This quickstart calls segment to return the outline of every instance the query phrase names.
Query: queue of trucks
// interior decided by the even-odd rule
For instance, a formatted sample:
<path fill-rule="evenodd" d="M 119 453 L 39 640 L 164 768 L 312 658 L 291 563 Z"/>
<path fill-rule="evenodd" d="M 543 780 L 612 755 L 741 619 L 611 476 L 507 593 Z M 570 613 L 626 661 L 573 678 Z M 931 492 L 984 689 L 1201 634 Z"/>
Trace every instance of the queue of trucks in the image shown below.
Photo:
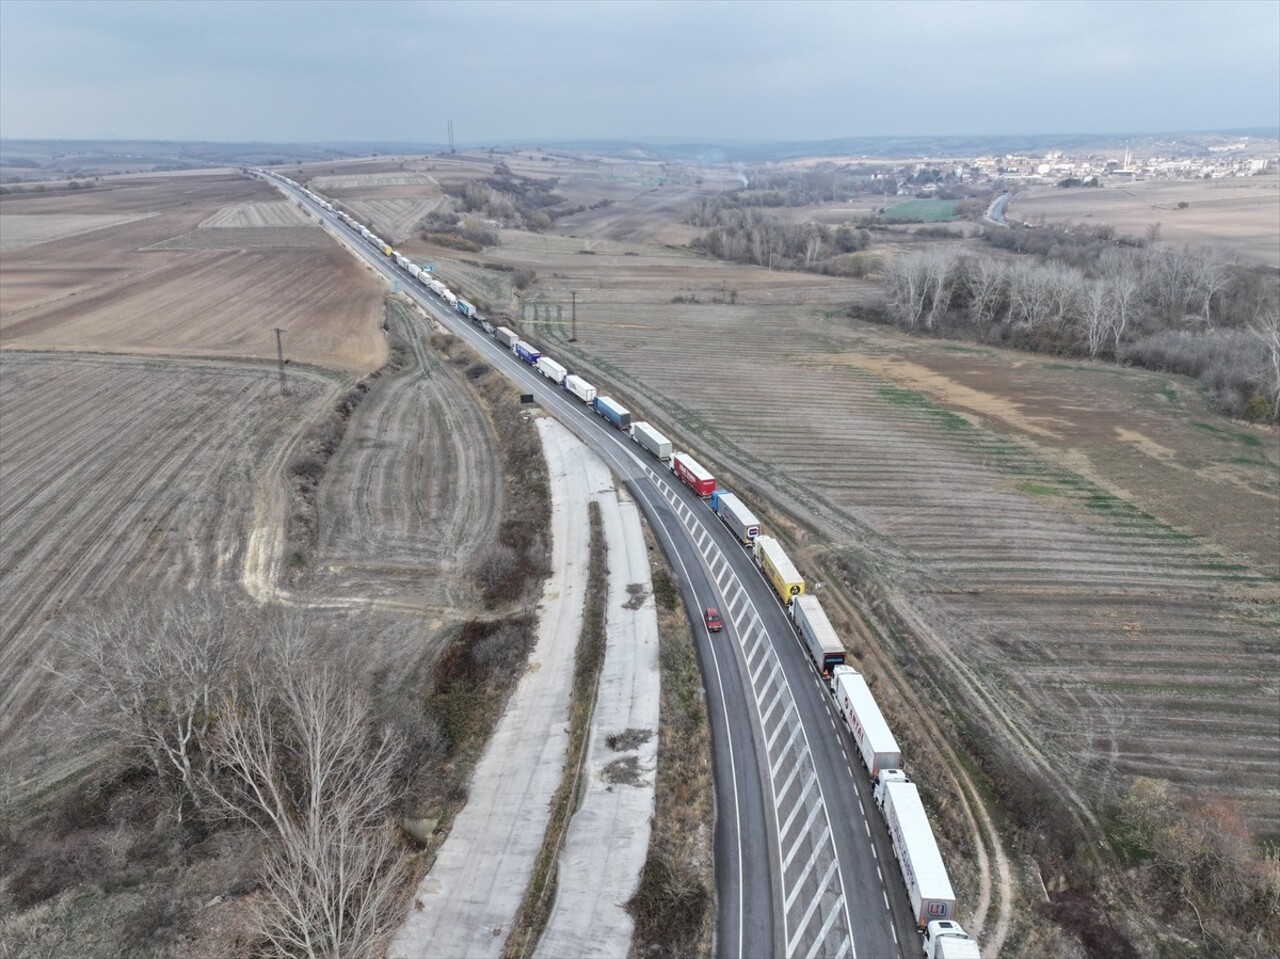
<path fill-rule="evenodd" d="M 303 189 L 309 198 L 341 219 L 370 244 L 455 310 L 482 328 L 517 357 L 585 405 L 670 469 L 677 479 L 705 501 L 743 546 L 749 547 L 756 564 L 789 615 L 800 643 L 831 693 L 837 711 L 854 742 L 859 758 L 873 784 L 875 803 L 884 818 L 918 927 L 924 935 L 924 954 L 931 959 L 979 959 L 978 947 L 953 920 L 956 899 L 918 790 L 904 771 L 903 755 L 864 677 L 847 663 L 846 649 L 818 599 L 806 591 L 805 580 L 775 538 L 761 533 L 762 523 L 738 496 L 717 486 L 716 478 L 689 453 L 674 450 L 672 442 L 649 422 L 635 421 L 626 407 L 533 346 L 508 327 L 488 324 L 470 302 L 457 296 L 443 283 L 399 253 L 365 227 L 318 196 Z M 259 171 L 294 187 L 298 185 L 271 171 Z"/>

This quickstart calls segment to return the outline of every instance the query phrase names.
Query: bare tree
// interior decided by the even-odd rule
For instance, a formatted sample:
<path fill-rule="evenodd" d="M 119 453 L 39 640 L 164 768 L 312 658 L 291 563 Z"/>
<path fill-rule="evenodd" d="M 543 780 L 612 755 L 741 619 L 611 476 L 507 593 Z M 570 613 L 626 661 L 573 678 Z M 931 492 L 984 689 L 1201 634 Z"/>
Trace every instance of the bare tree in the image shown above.
<path fill-rule="evenodd" d="M 403 878 L 390 816 L 399 798 L 396 782 L 405 749 L 401 736 L 389 728 L 378 728 L 368 699 L 339 671 L 307 661 L 305 632 L 297 621 L 284 621 L 269 634 L 267 668 L 255 671 L 241 687 L 227 694 L 219 707 L 221 718 L 208 748 L 214 761 L 203 784 L 224 814 L 251 823 L 269 840 L 265 871 L 266 899 L 258 913 L 259 929 L 280 955 L 333 958 L 375 956 L 381 934 L 390 928 L 396 892 Z"/>
<path fill-rule="evenodd" d="M 969 317 L 977 326 L 982 327 L 993 321 L 1006 285 L 1006 269 L 1003 262 L 991 256 L 981 255 L 967 258 L 963 263 L 962 274 L 970 295 Z"/>
<path fill-rule="evenodd" d="M 1009 272 L 1009 318 L 1032 328 L 1040 326 L 1048 312 L 1051 293 L 1047 274 L 1035 263 L 1017 261 Z"/>
<path fill-rule="evenodd" d="M 1269 376 L 1269 396 L 1273 419 L 1280 420 L 1280 305 L 1272 303 L 1260 310 L 1250 323 L 1248 329 L 1250 333 L 1259 340 L 1262 346 Z"/>
<path fill-rule="evenodd" d="M 1080 314 L 1088 345 L 1090 356 L 1096 358 L 1111 330 L 1113 322 L 1113 311 L 1108 284 L 1102 280 L 1087 280 L 1080 302 Z"/>
<path fill-rule="evenodd" d="M 109 735 L 118 745 L 143 753 L 162 782 L 177 784 L 179 820 L 188 804 L 200 808 L 202 795 L 196 784 L 207 758 L 204 751 L 216 714 L 217 700 L 232 681 L 241 660 L 244 623 L 222 599 L 206 594 L 166 598 L 139 591 L 123 594 L 114 603 L 74 620 L 61 634 L 61 646 L 67 655 L 65 668 L 49 668 L 68 681 L 69 692 L 83 709 L 70 720 Z"/>
<path fill-rule="evenodd" d="M 924 269 L 921 254 L 909 254 L 896 257 L 890 261 L 885 270 L 885 281 L 889 291 L 889 310 L 898 321 L 911 329 L 919 322 L 923 314 L 926 294 Z"/>
<path fill-rule="evenodd" d="M 958 258 L 956 253 L 951 248 L 935 248 L 922 255 L 923 284 L 926 296 L 930 304 L 928 313 L 924 319 L 924 326 L 931 329 L 939 316 L 944 316 L 950 304 L 955 276 L 955 267 Z"/>
<path fill-rule="evenodd" d="M 1129 325 L 1135 319 L 1141 305 L 1142 278 L 1138 263 L 1134 255 L 1111 248 L 1103 253 L 1099 264 L 1102 275 L 1109 288 L 1109 295 L 1113 305 L 1111 325 L 1114 346 L 1118 349 Z"/>
<path fill-rule="evenodd" d="M 823 241 L 821 235 L 815 231 L 808 238 L 805 245 L 804 256 L 804 262 L 807 267 L 812 265 L 819 257 L 823 246 Z"/>
<path fill-rule="evenodd" d="M 1235 263 L 1218 248 L 1208 247 L 1195 253 L 1187 252 L 1189 282 L 1201 299 L 1203 319 L 1206 326 L 1213 327 L 1213 321 L 1211 309 L 1214 296 L 1229 284 L 1234 274 Z"/>

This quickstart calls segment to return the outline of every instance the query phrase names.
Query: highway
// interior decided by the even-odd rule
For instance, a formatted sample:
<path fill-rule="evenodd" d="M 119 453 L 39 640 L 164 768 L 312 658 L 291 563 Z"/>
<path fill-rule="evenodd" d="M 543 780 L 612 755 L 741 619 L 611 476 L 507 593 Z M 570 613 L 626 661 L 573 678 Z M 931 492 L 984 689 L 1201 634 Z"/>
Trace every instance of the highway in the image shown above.
<path fill-rule="evenodd" d="M 603 457 L 640 505 L 676 575 L 694 629 L 711 727 L 716 813 L 716 955 L 720 957 L 817 956 L 874 959 L 918 954 L 920 940 L 888 836 L 871 797 L 870 784 L 851 739 L 779 601 L 746 549 L 701 499 L 644 449 L 447 306 L 344 223 L 289 184 L 269 176 L 267 180 L 304 207 L 355 253 L 406 293 Z M 726 627 L 715 635 L 705 631 L 703 609 L 718 606 Z"/>

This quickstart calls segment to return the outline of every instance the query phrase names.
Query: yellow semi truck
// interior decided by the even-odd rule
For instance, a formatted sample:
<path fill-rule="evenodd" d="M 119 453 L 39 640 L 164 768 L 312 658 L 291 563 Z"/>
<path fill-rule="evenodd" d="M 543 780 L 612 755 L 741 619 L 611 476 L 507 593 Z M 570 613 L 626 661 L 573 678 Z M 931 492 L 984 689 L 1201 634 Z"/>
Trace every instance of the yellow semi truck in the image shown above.
<path fill-rule="evenodd" d="M 761 535 L 756 537 L 753 543 L 754 558 L 784 605 L 789 604 L 793 598 L 805 593 L 805 582 L 776 540 L 768 536 Z"/>

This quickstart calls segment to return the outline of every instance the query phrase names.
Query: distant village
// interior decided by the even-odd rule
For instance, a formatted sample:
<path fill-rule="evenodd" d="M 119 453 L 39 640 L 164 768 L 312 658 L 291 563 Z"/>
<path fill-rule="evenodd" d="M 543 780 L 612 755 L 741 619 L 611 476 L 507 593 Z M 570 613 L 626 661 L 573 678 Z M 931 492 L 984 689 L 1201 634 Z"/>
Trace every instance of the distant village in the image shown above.
<path fill-rule="evenodd" d="M 1107 182 L 1130 182 L 1161 179 L 1210 179 L 1253 176 L 1280 169 L 1280 156 L 1257 153 L 1257 146 L 1243 141 L 1208 147 L 1208 156 L 1174 157 L 1156 155 L 1141 157 L 1127 151 L 1120 157 L 1097 155 L 1074 156 L 1063 151 L 1052 151 L 1038 157 L 1023 155 L 983 156 L 959 162 L 952 160 L 925 160 L 914 165 L 916 185 L 904 186 L 897 192 L 914 194 L 936 192 L 943 188 L 936 182 L 919 185 L 920 175 L 930 170 L 941 172 L 947 182 L 992 183 L 999 181 L 1032 185 L 1049 185 L 1066 181 L 1069 185 L 1102 185 Z M 887 179 L 902 177 L 900 171 L 878 175 Z"/>

